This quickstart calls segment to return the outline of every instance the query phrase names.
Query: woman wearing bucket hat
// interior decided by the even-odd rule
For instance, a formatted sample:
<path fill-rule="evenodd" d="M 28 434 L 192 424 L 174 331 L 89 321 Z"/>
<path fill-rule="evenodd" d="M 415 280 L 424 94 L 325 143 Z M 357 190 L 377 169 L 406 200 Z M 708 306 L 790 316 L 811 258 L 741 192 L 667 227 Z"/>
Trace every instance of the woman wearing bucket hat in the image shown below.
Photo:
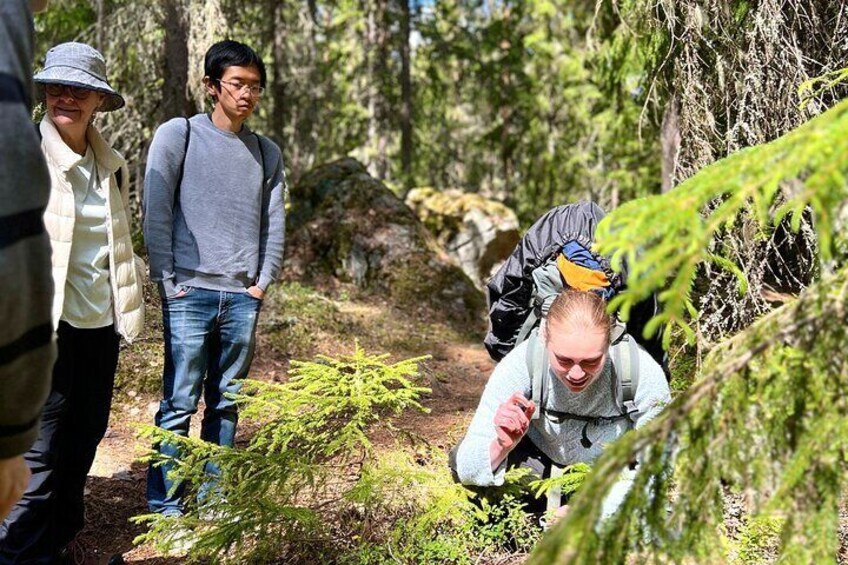
<path fill-rule="evenodd" d="M 33 78 L 47 109 L 40 126 L 42 145 L 51 178 L 51 195 L 44 219 L 52 246 L 52 270 L 55 287 L 52 318 L 57 331 L 58 357 L 53 370 L 51 391 L 43 412 L 39 438 L 25 457 L 32 473 L 26 494 L 0 528 L 0 563 L 54 563 L 84 525 L 83 490 L 97 447 L 107 427 L 118 356 L 119 334 L 129 341 L 138 336 L 143 324 L 141 277 L 133 255 L 128 204 L 128 178 L 125 160 L 106 143 L 92 122 L 96 111 L 112 111 L 123 107 L 124 99 L 108 84 L 103 56 L 89 45 L 66 42 L 48 50 L 44 69 Z"/>

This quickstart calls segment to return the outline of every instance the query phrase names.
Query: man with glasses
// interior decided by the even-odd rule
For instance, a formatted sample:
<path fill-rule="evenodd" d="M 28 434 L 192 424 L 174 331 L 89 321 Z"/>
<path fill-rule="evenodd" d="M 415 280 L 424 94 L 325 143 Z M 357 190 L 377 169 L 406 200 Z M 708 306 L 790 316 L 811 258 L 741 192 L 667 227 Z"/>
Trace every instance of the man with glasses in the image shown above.
<path fill-rule="evenodd" d="M 163 378 L 164 396 L 155 420 L 157 426 L 187 436 L 190 418 L 196 411 L 202 389 L 206 406 L 201 429 L 202 439 L 232 447 L 237 423 L 237 408 L 228 394 L 238 392 L 238 379 L 246 378 L 253 357 L 257 316 L 267 288 L 278 277 L 283 257 L 285 181 L 281 151 L 272 141 L 249 130 L 245 123 L 261 99 L 266 80 L 265 65 L 253 49 L 241 43 L 227 40 L 215 44 L 206 52 L 204 84 L 215 105 L 211 113 L 172 119 L 158 128 L 150 148 L 145 179 L 144 200 L 145 205 L 144 234 L 149 254 L 151 279 L 158 283 L 162 299 L 165 352 Z M 150 511 L 179 516 L 184 512 L 183 484 L 171 492 L 170 465 L 149 468 L 147 494 Z M 158 447 L 165 455 L 178 455 L 175 447 L 164 443 Z M 206 501 L 214 505 L 214 495 Z"/>

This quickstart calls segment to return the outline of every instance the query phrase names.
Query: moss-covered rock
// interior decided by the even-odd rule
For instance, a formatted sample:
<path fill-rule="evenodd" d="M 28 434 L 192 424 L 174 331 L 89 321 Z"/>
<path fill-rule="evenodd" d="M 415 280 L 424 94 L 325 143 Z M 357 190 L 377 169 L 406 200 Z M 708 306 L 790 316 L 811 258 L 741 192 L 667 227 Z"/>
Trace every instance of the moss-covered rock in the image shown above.
<path fill-rule="evenodd" d="M 439 191 L 431 188 L 417 188 L 408 194 L 406 202 L 452 257 L 456 259 L 466 274 L 481 288 L 497 268 L 510 254 L 520 239 L 519 226 L 516 214 L 504 204 L 473 193 L 466 193 L 456 190 Z"/>
<path fill-rule="evenodd" d="M 291 191 L 291 208 L 289 212 L 286 257 L 286 273 L 288 277 L 312 279 L 329 276 L 354 283 L 363 290 L 383 294 L 399 305 L 430 308 L 454 320 L 481 320 L 485 312 L 484 298 L 471 281 L 441 247 L 412 211 L 383 184 L 369 175 L 363 165 L 354 159 L 347 158 L 318 167 L 303 177 Z"/>

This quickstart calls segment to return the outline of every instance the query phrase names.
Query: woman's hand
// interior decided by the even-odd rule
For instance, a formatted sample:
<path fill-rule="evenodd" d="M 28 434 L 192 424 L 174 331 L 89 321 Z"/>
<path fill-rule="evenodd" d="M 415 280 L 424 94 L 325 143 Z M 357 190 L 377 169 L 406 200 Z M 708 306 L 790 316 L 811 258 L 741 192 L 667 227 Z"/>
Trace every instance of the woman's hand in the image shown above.
<path fill-rule="evenodd" d="M 511 450 L 521 439 L 526 433 L 529 428 L 530 420 L 535 410 L 535 404 L 523 396 L 520 392 L 516 392 L 506 401 L 499 406 L 494 417 L 494 423 L 499 445 L 504 449 Z"/>
<path fill-rule="evenodd" d="M 497 436 L 491 443 L 489 447 L 490 462 L 493 471 L 498 468 L 510 452 L 526 433 L 529 428 L 530 419 L 535 411 L 535 406 L 533 402 L 525 397 L 520 392 L 516 392 L 506 401 L 499 406 L 495 413 L 493 420 Z"/>

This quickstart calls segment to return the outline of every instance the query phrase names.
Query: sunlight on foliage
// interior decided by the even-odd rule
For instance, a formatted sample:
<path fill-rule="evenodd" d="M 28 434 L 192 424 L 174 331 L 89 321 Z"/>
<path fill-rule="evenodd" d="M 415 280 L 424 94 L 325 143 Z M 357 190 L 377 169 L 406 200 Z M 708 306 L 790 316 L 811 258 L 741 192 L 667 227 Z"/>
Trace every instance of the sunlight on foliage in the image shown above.
<path fill-rule="evenodd" d="M 413 564 L 426 563 L 474 564 L 489 559 L 530 552 L 542 531 L 536 521 L 525 510 L 520 498 L 528 492 L 528 471 L 524 469 L 508 471 L 503 487 L 496 493 L 480 494 L 452 481 L 444 452 L 433 450 L 428 452 L 426 463 L 417 460 L 407 452 L 396 451 L 385 454 L 371 465 L 366 466 L 358 483 L 350 492 L 349 501 L 356 503 L 364 527 L 354 536 L 360 543 L 348 556 L 346 563 L 360 565 L 392 562 Z M 365 524 L 380 524 L 369 529 Z"/>
<path fill-rule="evenodd" d="M 734 562 L 740 565 L 757 565 L 768 562 L 764 557 L 764 553 L 774 551 L 780 544 L 780 533 L 785 522 L 782 518 L 771 516 L 756 516 L 748 519 L 739 534 L 736 544 L 736 558 Z"/>
<path fill-rule="evenodd" d="M 553 478 L 543 479 L 531 482 L 529 486 L 534 490 L 537 498 L 547 495 L 553 488 L 558 488 L 563 497 L 569 496 L 577 491 L 583 483 L 591 469 L 589 465 L 585 463 L 579 463 L 565 467 L 561 476 Z"/>
<path fill-rule="evenodd" d="M 768 144 L 745 149 L 705 168 L 674 190 L 662 195 L 628 202 L 607 216 L 598 228 L 597 247 L 601 252 L 611 254 L 618 265 L 625 258 L 629 265 L 628 284 L 630 291 L 615 298 L 612 307 L 620 306 L 626 314 L 630 307 L 656 290 L 663 310 L 646 328 L 646 333 L 652 333 L 662 324 L 680 327 L 691 336 L 693 331 L 687 322 L 689 316 L 696 317 L 697 313 L 690 299 L 690 293 L 699 265 L 710 262 L 733 272 L 739 279 L 739 291 L 744 291 L 746 282 L 738 267 L 711 253 L 711 244 L 719 230 L 730 225 L 741 215 L 751 218 L 761 230 L 767 231 L 788 215 L 796 230 L 807 207 L 813 211 L 821 256 L 824 261 L 831 259 L 837 246 L 834 237 L 839 214 L 848 199 L 846 159 L 848 155 L 848 100 L 788 134 Z M 703 212 L 716 198 L 721 203 L 707 215 Z M 780 190 L 794 180 L 793 191 Z M 778 195 L 783 195 L 784 201 L 779 205 Z M 668 340 L 672 334 L 668 330 L 664 335 Z"/>

